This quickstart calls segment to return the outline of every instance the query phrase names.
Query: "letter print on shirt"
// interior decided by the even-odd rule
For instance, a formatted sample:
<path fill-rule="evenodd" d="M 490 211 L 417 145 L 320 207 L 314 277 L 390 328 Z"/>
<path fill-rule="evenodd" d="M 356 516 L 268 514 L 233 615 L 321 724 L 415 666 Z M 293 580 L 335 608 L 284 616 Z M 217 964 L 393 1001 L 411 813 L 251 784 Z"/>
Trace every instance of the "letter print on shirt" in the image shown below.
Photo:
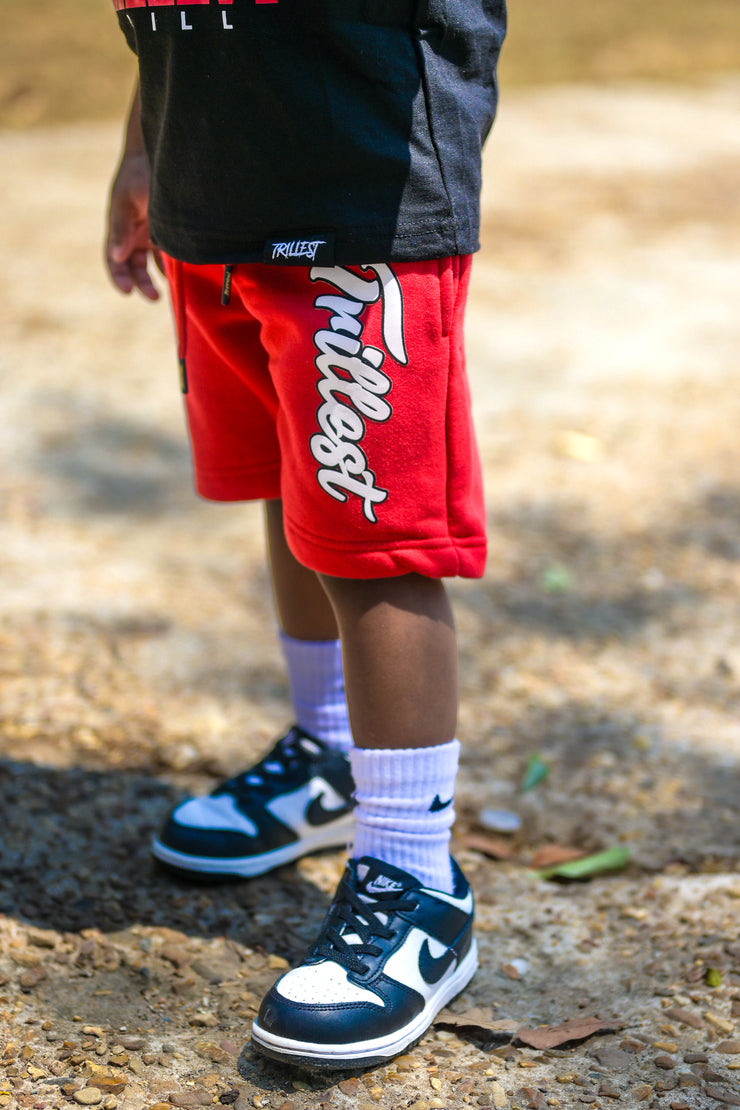
<path fill-rule="evenodd" d="M 366 431 L 366 420 L 385 424 L 392 416 L 392 407 L 386 398 L 392 387 L 391 378 L 381 370 L 387 354 L 404 366 L 409 363 L 405 344 L 402 289 L 391 265 L 377 264 L 360 268 L 375 275 L 370 281 L 341 266 L 310 268 L 310 280 L 330 283 L 340 294 L 322 294 L 313 302 L 316 309 L 330 311 L 328 326 L 317 329 L 313 338 L 317 352 L 315 364 L 320 374 L 316 387 L 323 401 L 316 412 L 320 431 L 311 436 L 309 443 L 311 453 L 318 465 L 317 480 L 322 490 L 337 501 L 346 502 L 351 494 L 361 499 L 364 517 L 372 523 L 378 523 L 375 507 L 387 499 L 388 491 L 377 486 L 375 474 L 361 445 Z M 386 350 L 362 342 L 364 327 L 361 317 L 366 308 L 382 298 L 382 335 Z"/>

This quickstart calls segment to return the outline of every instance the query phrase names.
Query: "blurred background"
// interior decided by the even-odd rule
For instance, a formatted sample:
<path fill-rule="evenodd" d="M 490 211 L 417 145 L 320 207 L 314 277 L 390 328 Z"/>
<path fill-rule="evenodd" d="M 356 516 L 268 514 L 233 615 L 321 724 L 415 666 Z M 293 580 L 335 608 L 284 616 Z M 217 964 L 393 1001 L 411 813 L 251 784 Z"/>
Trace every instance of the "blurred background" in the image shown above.
<path fill-rule="evenodd" d="M 700 5 L 686 0 L 600 0 L 512 0 L 510 7 L 510 35 L 501 69 L 504 88 L 513 89 L 560 82 L 609 82 L 635 79 L 657 81 L 698 81 L 710 73 L 730 72 L 740 67 L 740 12 L 734 0 L 704 0 Z M 13 128 L 79 120 L 116 118 L 121 112 L 121 91 L 132 78 L 132 64 L 122 47 L 106 0 L 34 0 L 33 8 L 0 0 L 3 33 L 0 43 L 0 123 Z"/>

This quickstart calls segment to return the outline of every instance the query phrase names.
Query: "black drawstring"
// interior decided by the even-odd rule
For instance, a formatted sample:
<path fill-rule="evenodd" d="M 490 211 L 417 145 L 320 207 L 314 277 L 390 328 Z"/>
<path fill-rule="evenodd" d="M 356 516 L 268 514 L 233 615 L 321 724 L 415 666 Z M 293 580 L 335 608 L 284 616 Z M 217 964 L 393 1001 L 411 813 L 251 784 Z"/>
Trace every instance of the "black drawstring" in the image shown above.
<path fill-rule="evenodd" d="M 234 268 L 234 265 L 226 265 L 224 268 L 224 275 L 222 289 L 221 302 L 223 306 L 228 306 L 230 302 L 232 281 Z"/>

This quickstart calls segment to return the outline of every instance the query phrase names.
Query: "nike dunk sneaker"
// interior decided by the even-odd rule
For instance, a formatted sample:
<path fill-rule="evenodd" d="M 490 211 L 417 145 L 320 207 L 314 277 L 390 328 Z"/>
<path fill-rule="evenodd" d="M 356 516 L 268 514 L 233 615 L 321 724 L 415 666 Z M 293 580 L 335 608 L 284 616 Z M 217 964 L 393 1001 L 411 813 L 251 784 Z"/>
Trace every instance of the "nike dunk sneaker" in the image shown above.
<path fill-rule="evenodd" d="M 189 798 L 175 807 L 152 846 L 153 855 L 168 867 L 213 878 L 257 876 L 319 849 L 346 847 L 353 830 L 353 782 L 348 757 L 294 726 L 259 763 L 245 772 L 219 785 L 209 796 Z"/>
<path fill-rule="evenodd" d="M 252 1029 L 252 1047 L 267 1057 L 313 1069 L 336 1069 L 366 1067 L 382 1063 L 416 1044 L 438 1012 L 469 983 L 477 967 L 477 950 L 472 931 L 473 905 L 471 889 L 457 865 L 452 861 L 455 888 L 452 895 L 426 888 L 410 874 L 371 857 L 350 860 L 314 948 L 310 949 L 301 966 L 281 976 L 266 995 Z"/>

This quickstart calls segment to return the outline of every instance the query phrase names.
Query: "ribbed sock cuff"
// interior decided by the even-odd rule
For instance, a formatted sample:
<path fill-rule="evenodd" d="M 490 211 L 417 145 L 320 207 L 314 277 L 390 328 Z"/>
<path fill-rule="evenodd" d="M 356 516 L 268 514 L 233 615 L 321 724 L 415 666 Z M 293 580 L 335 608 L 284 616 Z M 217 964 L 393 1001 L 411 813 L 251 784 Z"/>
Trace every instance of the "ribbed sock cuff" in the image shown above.
<path fill-rule="evenodd" d="M 454 819 L 453 796 L 460 749 L 459 741 L 454 740 L 446 744 L 427 748 L 394 750 L 353 748 L 350 754 L 357 804 L 355 812 L 356 828 L 353 850 L 354 858 L 369 855 L 401 868 L 416 876 L 427 886 L 451 893 L 453 888 L 449 856 L 450 829 Z"/>
<path fill-rule="evenodd" d="M 331 746 L 346 753 L 352 745 L 352 740 L 345 693 L 340 640 L 318 641 L 306 641 L 293 638 L 281 632 L 281 642 L 287 669 L 289 688 L 297 724 L 307 732 Z"/>

